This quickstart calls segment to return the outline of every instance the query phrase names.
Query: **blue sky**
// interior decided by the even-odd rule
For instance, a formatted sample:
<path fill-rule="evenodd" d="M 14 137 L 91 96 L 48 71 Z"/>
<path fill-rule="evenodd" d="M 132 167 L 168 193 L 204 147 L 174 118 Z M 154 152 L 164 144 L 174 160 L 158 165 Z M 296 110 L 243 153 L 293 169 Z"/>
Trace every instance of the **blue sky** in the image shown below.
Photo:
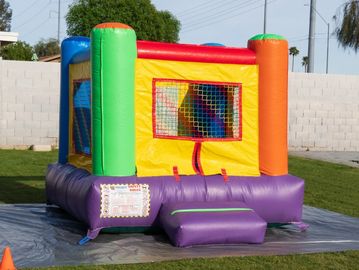
<path fill-rule="evenodd" d="M 218 42 L 230 46 L 244 47 L 250 37 L 263 31 L 263 6 L 264 0 L 183 0 L 179 1 L 171 0 L 153 0 L 154 5 L 161 10 L 169 10 L 181 21 L 182 27 L 180 34 L 180 43 L 186 43 L 199 44 L 209 42 Z M 309 7 L 304 5 L 310 4 L 310 0 L 268 0 L 267 21 L 267 32 L 282 35 L 288 39 L 290 46 L 296 46 L 300 52 L 295 61 L 294 71 L 303 73 L 302 57 L 307 55 L 309 20 Z M 12 31 L 20 32 L 20 39 L 32 44 L 36 43 L 40 38 L 57 37 L 57 0 L 9 0 L 10 5 L 13 11 Z M 329 73 L 344 74 L 359 74 L 359 55 L 352 50 L 345 50 L 339 46 L 334 36 L 330 36 L 330 45 Z M 327 26 L 317 15 L 316 28 L 315 51 L 315 73 L 325 73 L 326 51 L 326 36 Z M 335 25 L 332 18 L 336 13 L 339 6 L 343 4 L 346 0 L 317 0 L 317 10 L 330 24 L 332 32 Z M 61 38 L 66 38 L 66 24 L 63 17 L 66 13 L 69 5 L 74 1 L 71 0 L 61 0 Z"/>

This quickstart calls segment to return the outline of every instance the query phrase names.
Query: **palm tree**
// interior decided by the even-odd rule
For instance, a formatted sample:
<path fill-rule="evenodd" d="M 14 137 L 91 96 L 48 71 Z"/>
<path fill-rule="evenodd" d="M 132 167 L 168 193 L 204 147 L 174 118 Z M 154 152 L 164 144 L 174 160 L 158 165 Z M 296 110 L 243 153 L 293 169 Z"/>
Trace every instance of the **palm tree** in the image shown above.
<path fill-rule="evenodd" d="M 304 66 L 305 73 L 306 72 L 307 72 L 309 61 L 309 60 L 308 56 L 304 56 L 302 59 L 302 66 Z"/>
<path fill-rule="evenodd" d="M 292 55 L 292 73 L 294 69 L 294 57 L 298 55 L 299 54 L 299 50 L 295 47 L 290 47 L 289 50 L 289 54 Z"/>
<path fill-rule="evenodd" d="M 353 48 L 356 53 L 359 48 L 359 0 L 349 0 L 341 6 L 340 5 L 340 9 L 334 17 L 334 19 L 336 22 L 337 26 L 335 30 L 335 33 L 339 43 L 345 48 Z"/>

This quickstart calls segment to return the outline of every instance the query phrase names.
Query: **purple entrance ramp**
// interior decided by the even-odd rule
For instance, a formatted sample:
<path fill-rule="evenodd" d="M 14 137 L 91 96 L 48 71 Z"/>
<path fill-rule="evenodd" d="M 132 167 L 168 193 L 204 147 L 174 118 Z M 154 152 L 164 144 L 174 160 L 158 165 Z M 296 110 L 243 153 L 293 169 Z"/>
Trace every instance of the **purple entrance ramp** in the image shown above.
<path fill-rule="evenodd" d="M 215 244 L 229 244 L 252 243 L 262 243 L 264 239 L 267 223 L 255 213 L 253 209 L 249 208 L 246 203 L 233 201 L 231 202 L 182 202 L 165 204 L 161 209 L 160 214 L 160 219 L 161 225 L 165 230 L 173 245 L 180 247 L 184 247 L 196 245 Z"/>

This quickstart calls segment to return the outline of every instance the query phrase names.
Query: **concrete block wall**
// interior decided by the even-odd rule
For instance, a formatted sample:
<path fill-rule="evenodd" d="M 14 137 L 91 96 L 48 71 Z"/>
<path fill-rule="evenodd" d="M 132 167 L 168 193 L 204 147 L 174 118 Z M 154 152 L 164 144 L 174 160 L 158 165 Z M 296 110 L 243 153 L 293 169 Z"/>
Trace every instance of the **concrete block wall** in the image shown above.
<path fill-rule="evenodd" d="M 51 145 L 56 146 L 58 142 L 59 89 L 60 81 L 60 63 L 54 63 L 33 62 L 0 60 L 0 148 L 27 148 L 32 145 Z"/>
<path fill-rule="evenodd" d="M 359 151 L 359 76 L 297 73 L 289 73 L 289 94 L 288 98 L 289 116 L 289 130 L 288 137 L 290 150 L 336 151 Z"/>

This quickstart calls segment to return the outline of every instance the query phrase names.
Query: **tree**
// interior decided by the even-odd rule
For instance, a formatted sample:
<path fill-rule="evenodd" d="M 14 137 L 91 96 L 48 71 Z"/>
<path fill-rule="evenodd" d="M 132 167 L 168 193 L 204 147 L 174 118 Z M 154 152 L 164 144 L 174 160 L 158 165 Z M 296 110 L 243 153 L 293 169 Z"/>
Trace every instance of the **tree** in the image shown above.
<path fill-rule="evenodd" d="M 30 45 L 25 42 L 21 41 L 18 41 L 18 42 L 10 44 L 2 48 L 1 52 L 1 56 L 6 60 L 17 60 L 30 61 L 32 57 L 33 53 L 33 49 Z"/>
<path fill-rule="evenodd" d="M 146 40 L 170 42 L 177 42 L 179 38 L 178 35 L 180 28 L 180 23 L 169 11 L 158 11 L 150 0 L 104 0 L 100 1 L 96 0 L 79 0 L 69 7 L 69 11 L 66 16 L 67 28 L 68 35 L 76 35 L 89 36 L 92 28 L 99 23 L 108 22 L 119 22 L 124 23 L 132 27 L 136 32 L 137 38 L 141 40 Z"/>
<path fill-rule="evenodd" d="M 345 48 L 353 48 L 357 52 L 359 48 L 359 0 L 351 0 L 343 4 L 342 8 L 334 18 L 337 24 L 335 31 L 336 36 L 340 45 L 341 45 Z"/>
<path fill-rule="evenodd" d="M 292 73 L 294 70 L 294 57 L 298 55 L 299 54 L 299 50 L 295 47 L 290 47 L 289 50 L 289 54 L 292 55 Z"/>
<path fill-rule="evenodd" d="M 304 69 L 306 73 L 308 71 L 309 57 L 308 56 L 304 56 L 302 59 L 302 66 L 304 66 Z"/>
<path fill-rule="evenodd" d="M 36 45 L 35 43 L 34 50 L 35 52 L 38 57 L 42 57 L 55 55 L 60 53 L 60 48 L 57 39 L 51 38 L 50 38 L 46 40 L 45 39 L 41 39 Z"/>
<path fill-rule="evenodd" d="M 11 29 L 12 10 L 11 10 L 8 2 L 4 0 L 0 0 L 0 31 L 10 31 Z"/>

